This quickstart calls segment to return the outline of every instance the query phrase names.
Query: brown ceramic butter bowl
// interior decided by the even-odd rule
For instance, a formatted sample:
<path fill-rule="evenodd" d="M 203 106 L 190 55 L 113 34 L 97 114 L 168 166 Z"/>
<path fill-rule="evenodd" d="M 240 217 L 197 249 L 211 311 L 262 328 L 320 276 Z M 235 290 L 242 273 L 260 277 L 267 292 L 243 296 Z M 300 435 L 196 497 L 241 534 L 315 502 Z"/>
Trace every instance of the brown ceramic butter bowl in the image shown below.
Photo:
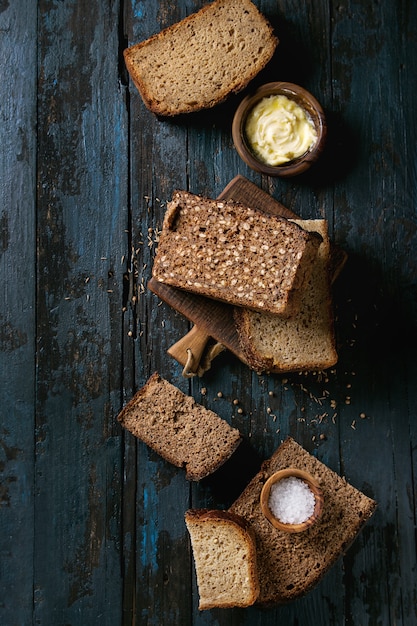
<path fill-rule="evenodd" d="M 277 529 L 290 533 L 296 533 L 304 531 L 313 525 L 319 518 L 322 512 L 324 499 L 322 491 L 317 480 L 306 471 L 294 468 L 287 468 L 276 472 L 270 476 L 263 486 L 260 497 L 261 510 L 270 523 Z M 293 518 L 293 521 L 283 521 L 278 517 L 277 506 L 285 512 L 284 519 Z M 309 509 L 308 517 L 294 520 L 298 516 Z M 286 497 L 286 503 L 282 502 Z"/>
<path fill-rule="evenodd" d="M 272 82 L 259 87 L 254 93 L 247 96 L 242 100 L 235 113 L 232 126 L 232 136 L 235 147 L 240 157 L 254 170 L 273 177 L 288 177 L 303 173 L 318 159 L 323 150 L 327 133 L 327 126 L 324 111 L 315 97 L 302 87 L 289 82 Z M 276 150 L 271 159 L 272 149 L 271 140 L 278 147 L 279 157 Z M 260 113 L 259 107 L 270 110 Z M 257 124 L 256 137 L 252 134 Z M 281 157 L 283 149 L 286 156 Z M 310 137 L 306 140 L 306 131 Z M 282 158 L 286 159 L 282 162 L 278 162 Z M 278 105 L 281 111 L 277 113 Z M 259 152 L 260 141 L 262 145 Z M 267 148 L 264 142 L 268 142 Z"/>

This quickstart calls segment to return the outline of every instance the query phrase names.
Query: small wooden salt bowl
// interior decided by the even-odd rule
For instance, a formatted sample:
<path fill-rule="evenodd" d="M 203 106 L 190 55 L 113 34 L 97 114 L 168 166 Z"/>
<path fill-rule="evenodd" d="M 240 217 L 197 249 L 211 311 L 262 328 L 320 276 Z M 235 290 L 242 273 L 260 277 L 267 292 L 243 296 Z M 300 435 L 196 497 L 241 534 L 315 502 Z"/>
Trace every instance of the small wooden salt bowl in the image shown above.
<path fill-rule="evenodd" d="M 263 486 L 260 497 L 260 504 L 262 512 L 272 525 L 276 528 L 283 531 L 291 533 L 296 533 L 304 531 L 315 523 L 320 516 L 323 508 L 324 498 L 321 489 L 317 480 L 306 471 L 294 468 L 287 468 L 276 472 L 270 476 Z M 269 503 L 270 493 L 272 485 L 281 480 L 288 477 L 293 477 L 301 479 L 307 484 L 314 496 L 315 500 L 315 504 L 313 513 L 308 519 L 301 523 L 297 524 L 283 523 L 273 515 L 269 507 Z"/>

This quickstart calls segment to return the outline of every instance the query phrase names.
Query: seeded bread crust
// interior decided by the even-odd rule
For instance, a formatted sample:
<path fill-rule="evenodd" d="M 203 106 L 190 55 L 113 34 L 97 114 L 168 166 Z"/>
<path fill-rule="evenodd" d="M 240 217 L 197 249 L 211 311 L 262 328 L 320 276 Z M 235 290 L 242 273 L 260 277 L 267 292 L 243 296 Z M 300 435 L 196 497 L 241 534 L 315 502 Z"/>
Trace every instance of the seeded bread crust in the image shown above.
<path fill-rule="evenodd" d="M 133 81 L 140 93 L 146 106 L 157 115 L 170 116 L 212 107 L 226 99 L 229 94 L 241 91 L 270 60 L 278 43 L 271 26 L 250 0 L 218 0 L 144 41 L 124 50 L 125 63 Z"/>
<path fill-rule="evenodd" d="M 165 215 L 153 268 L 153 277 L 160 282 L 232 304 L 286 316 L 294 314 L 299 309 L 302 289 L 311 272 L 312 265 L 322 239 L 318 233 L 309 233 L 293 222 L 277 216 L 269 215 L 236 202 L 212 200 L 184 191 L 175 191 Z"/>
<path fill-rule="evenodd" d="M 193 398 L 186 395 L 176 387 L 161 377 L 158 373 L 154 373 L 143 387 L 135 395 L 118 416 L 120 423 L 135 436 L 139 438 L 166 460 L 176 466 L 185 468 L 187 480 L 197 481 L 212 473 L 228 460 L 241 442 L 240 432 L 216 414 L 195 402 Z"/>
<path fill-rule="evenodd" d="M 304 229 L 320 233 L 322 240 L 310 276 L 303 290 L 300 309 L 296 314 L 286 319 L 267 312 L 256 312 L 241 308 L 234 308 L 234 317 L 241 347 L 246 360 L 251 368 L 260 373 L 265 372 L 281 373 L 298 371 L 325 370 L 335 365 L 338 359 L 335 342 L 334 323 L 329 273 L 330 243 L 328 233 L 328 225 L 326 220 L 293 220 Z"/>
<path fill-rule="evenodd" d="M 185 520 L 190 536 L 196 571 L 200 599 L 199 604 L 199 610 L 218 608 L 247 607 L 255 603 L 259 593 L 259 587 L 255 541 L 253 531 L 244 518 L 226 511 L 203 509 L 191 509 L 185 513 Z"/>
<path fill-rule="evenodd" d="M 286 603 L 304 595 L 314 587 L 329 569 L 349 547 L 365 523 L 372 515 L 376 507 L 376 502 L 362 493 L 310 454 L 289 437 L 264 464 L 259 472 L 231 507 L 229 511 L 244 517 L 252 526 L 256 538 L 258 570 L 260 584 L 259 605 L 273 605 Z M 306 531 L 296 534 L 291 534 L 274 528 L 261 512 L 259 501 L 262 488 L 267 479 L 275 472 L 288 467 L 292 467 L 305 470 L 314 476 L 320 484 L 324 497 L 324 510 L 319 520 Z"/>

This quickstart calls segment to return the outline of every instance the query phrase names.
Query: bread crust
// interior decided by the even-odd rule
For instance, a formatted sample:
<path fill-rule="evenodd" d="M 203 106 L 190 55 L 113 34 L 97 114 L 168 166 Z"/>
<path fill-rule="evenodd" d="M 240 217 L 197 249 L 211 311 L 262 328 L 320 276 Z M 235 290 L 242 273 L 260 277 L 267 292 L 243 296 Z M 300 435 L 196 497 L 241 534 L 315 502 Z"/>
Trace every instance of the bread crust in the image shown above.
<path fill-rule="evenodd" d="M 235 307 L 233 311 L 233 315 L 240 345 L 246 361 L 250 368 L 259 373 L 268 372 L 266 373 L 271 373 L 274 368 L 274 359 L 258 353 L 255 349 L 252 339 L 252 335 L 250 321 L 247 315 L 245 315 L 245 310 L 241 308 Z"/>
<path fill-rule="evenodd" d="M 231 511 L 225 510 L 220 510 L 205 508 L 201 508 L 199 509 L 190 509 L 186 511 L 185 518 L 187 522 L 222 521 L 231 522 L 240 527 L 244 532 L 249 534 L 251 538 L 255 541 L 255 535 L 251 526 L 245 518 Z"/>
<path fill-rule="evenodd" d="M 232 93 L 237 93 L 246 87 L 249 83 L 270 60 L 278 44 L 278 39 L 273 33 L 273 28 L 250 0 L 217 0 L 212 3 L 204 6 L 197 12 L 151 36 L 146 40 L 138 43 L 124 50 L 124 58 L 127 69 L 147 108 L 157 115 L 164 116 L 171 116 L 198 111 L 204 108 L 210 108 L 222 102 Z M 185 87 L 188 77 L 192 81 L 204 72 L 206 63 L 201 63 L 202 59 L 196 59 L 195 76 L 185 76 L 182 85 L 183 93 L 182 100 L 178 100 L 176 107 L 169 103 L 167 98 L 157 97 L 157 82 L 147 75 L 143 58 L 154 47 L 162 45 L 170 46 L 177 33 L 186 35 L 187 31 L 192 28 L 197 34 L 200 29 L 204 30 L 206 18 L 212 16 L 213 20 L 221 20 L 222 8 L 228 5 L 234 6 L 254 27 L 258 27 L 258 46 L 263 48 L 259 61 L 250 68 L 249 62 L 245 68 L 219 87 L 213 81 L 207 73 L 207 86 L 204 93 L 200 95 L 200 99 L 192 99 L 188 97 Z M 228 57 L 226 52 L 223 56 L 222 66 L 215 70 L 228 76 Z M 254 49 L 251 53 L 249 44 L 245 53 L 254 55 L 258 53 Z M 170 80 L 169 74 L 175 73 L 171 67 L 165 78 Z M 176 69 L 181 77 L 181 62 Z M 207 44 L 205 48 L 205 53 L 207 61 L 207 51 L 211 47 Z M 216 12 L 221 13 L 217 19 Z M 196 53 L 190 47 L 190 52 Z M 234 25 L 237 29 L 239 24 Z"/>

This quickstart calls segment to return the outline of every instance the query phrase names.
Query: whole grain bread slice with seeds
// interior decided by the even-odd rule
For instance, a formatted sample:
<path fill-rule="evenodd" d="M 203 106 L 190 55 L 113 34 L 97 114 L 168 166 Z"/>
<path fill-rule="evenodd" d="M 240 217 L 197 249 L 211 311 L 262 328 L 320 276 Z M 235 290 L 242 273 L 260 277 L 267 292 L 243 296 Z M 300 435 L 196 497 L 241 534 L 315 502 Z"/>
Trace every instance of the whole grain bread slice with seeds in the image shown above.
<path fill-rule="evenodd" d="M 214 200 L 184 191 L 175 191 L 165 214 L 152 272 L 157 281 L 231 304 L 285 316 L 293 315 L 299 308 L 303 288 L 310 275 L 322 238 L 318 233 L 308 232 L 293 222 L 281 217 L 270 215 L 236 202 Z"/>

